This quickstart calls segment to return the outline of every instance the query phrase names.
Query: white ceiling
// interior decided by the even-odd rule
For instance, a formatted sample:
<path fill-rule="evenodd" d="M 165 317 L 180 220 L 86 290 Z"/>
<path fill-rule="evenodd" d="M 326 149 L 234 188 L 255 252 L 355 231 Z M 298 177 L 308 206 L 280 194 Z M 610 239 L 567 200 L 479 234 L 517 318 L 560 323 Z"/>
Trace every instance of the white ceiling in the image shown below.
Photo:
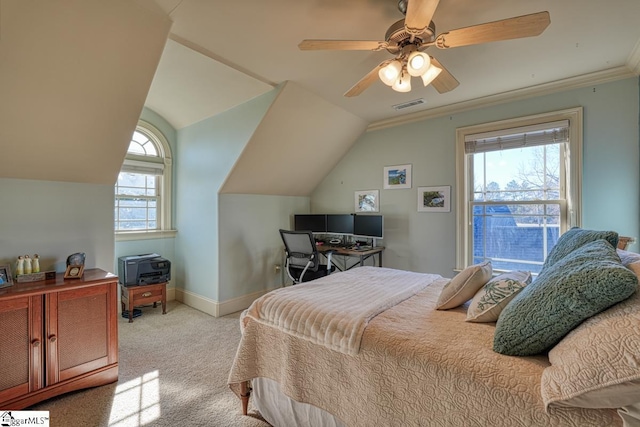
<path fill-rule="evenodd" d="M 117 177 L 163 50 L 171 24 L 165 15 L 147 13 L 129 0 L 102 2 L 79 0 L 49 0 L 42 2 L 0 0 L 0 141 L 2 164 L 0 177 L 75 182 L 85 182 L 113 185 Z"/>
<path fill-rule="evenodd" d="M 640 74 L 640 0 L 548 0 L 526 1 L 502 0 L 441 0 L 433 18 L 437 34 L 454 29 L 546 10 L 550 12 L 551 23 L 542 36 L 443 50 L 432 47 L 428 52 L 439 60 L 460 82 L 460 87 L 441 95 L 431 86 L 423 87 L 417 78 L 412 79 L 413 90 L 403 95 L 377 81 L 359 97 L 345 98 L 342 94 L 383 60 L 392 57 L 387 51 L 300 51 L 296 45 L 304 38 L 329 39 L 382 40 L 388 27 L 403 17 L 397 8 L 397 0 L 247 0 L 239 2 L 214 0 L 155 0 L 156 5 L 174 21 L 170 36 L 145 105 L 158 112 L 178 129 L 242 103 L 285 81 L 292 81 L 333 104 L 374 124 L 396 119 L 400 116 L 447 109 L 544 89 L 559 89 L 564 85 L 581 84 Z M 391 106 L 424 97 L 426 104 L 396 112 Z"/>

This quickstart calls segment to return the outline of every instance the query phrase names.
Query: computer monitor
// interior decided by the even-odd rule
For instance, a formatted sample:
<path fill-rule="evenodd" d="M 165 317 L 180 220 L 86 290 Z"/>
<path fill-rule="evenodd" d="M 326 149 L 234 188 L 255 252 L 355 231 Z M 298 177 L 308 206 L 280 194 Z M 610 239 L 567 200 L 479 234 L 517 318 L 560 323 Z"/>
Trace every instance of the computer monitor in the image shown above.
<path fill-rule="evenodd" d="M 295 214 L 294 217 L 294 229 L 297 231 L 310 231 L 318 233 L 322 233 L 326 232 L 326 214 Z"/>
<path fill-rule="evenodd" d="M 353 234 L 357 236 L 370 237 L 383 239 L 383 215 L 354 215 L 354 229 Z"/>
<path fill-rule="evenodd" d="M 327 214 L 327 233 L 346 234 L 354 234 L 354 215 L 348 214 Z"/>

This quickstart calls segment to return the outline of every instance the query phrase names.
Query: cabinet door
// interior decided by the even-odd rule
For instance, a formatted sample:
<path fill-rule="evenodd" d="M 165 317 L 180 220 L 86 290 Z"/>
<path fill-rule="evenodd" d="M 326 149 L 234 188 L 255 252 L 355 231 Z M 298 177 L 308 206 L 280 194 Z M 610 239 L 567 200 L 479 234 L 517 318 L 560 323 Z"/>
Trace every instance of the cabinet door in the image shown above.
<path fill-rule="evenodd" d="M 47 373 L 47 385 L 70 379 L 117 362 L 117 307 L 116 282 L 47 294 L 45 331 L 46 335 Z"/>
<path fill-rule="evenodd" d="M 0 344 L 0 408 L 4 402 L 38 389 L 43 386 L 43 345 L 42 341 L 43 327 L 43 301 L 41 296 L 23 297 L 0 300 L 0 336 L 3 340 Z"/>

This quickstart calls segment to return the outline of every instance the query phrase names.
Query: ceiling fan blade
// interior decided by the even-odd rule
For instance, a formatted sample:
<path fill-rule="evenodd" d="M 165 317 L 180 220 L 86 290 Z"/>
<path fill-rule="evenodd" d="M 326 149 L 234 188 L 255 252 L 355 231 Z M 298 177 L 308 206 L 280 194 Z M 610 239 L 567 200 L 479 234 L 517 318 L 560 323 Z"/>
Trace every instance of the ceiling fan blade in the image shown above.
<path fill-rule="evenodd" d="M 380 69 L 388 64 L 391 60 L 385 60 L 377 66 L 366 75 L 344 94 L 345 97 L 353 97 L 359 95 L 378 79 L 378 73 Z"/>
<path fill-rule="evenodd" d="M 542 33 L 550 23 L 550 19 L 549 12 L 545 11 L 537 13 L 491 22 L 474 26 L 453 30 L 439 35 L 436 39 L 435 43 L 437 47 L 443 49 L 512 39 L 536 36 Z"/>
<path fill-rule="evenodd" d="M 385 41 L 368 41 L 346 40 L 321 40 L 305 39 L 298 46 L 300 50 L 370 50 L 374 51 L 383 50 L 391 45 Z"/>
<path fill-rule="evenodd" d="M 437 7 L 439 3 L 439 0 L 408 0 L 407 9 L 405 20 L 405 25 L 406 31 L 410 34 L 418 35 L 423 33 L 430 23 Z"/>
<path fill-rule="evenodd" d="M 447 69 L 435 58 L 431 57 L 431 63 L 435 66 L 442 69 L 441 73 L 430 84 L 441 94 L 453 90 L 460 84 Z"/>

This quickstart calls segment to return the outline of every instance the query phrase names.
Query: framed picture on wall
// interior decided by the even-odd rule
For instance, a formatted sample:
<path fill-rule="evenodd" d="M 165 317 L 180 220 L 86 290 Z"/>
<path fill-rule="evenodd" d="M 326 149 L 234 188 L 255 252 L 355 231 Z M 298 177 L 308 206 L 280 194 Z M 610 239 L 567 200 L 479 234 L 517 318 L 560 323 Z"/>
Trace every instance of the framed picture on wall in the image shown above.
<path fill-rule="evenodd" d="M 418 208 L 418 212 L 450 212 L 450 208 L 451 186 L 438 186 L 436 187 L 418 187 L 418 195 L 417 200 Z"/>
<path fill-rule="evenodd" d="M 355 212 L 379 212 L 379 190 L 365 190 L 361 191 L 355 191 Z"/>
<path fill-rule="evenodd" d="M 406 189 L 411 188 L 411 164 L 407 164 L 403 165 L 389 166 L 384 167 L 383 188 L 386 189 Z"/>

